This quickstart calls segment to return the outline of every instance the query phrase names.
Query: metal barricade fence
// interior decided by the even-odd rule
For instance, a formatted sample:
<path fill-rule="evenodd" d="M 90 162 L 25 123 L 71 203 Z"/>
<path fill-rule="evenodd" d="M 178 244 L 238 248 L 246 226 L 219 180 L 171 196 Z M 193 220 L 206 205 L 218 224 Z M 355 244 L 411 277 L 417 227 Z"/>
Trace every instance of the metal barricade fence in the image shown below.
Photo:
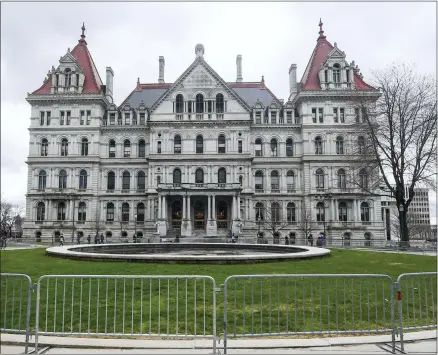
<path fill-rule="evenodd" d="M 157 276 L 77 275 L 46 275 L 38 280 L 37 291 L 35 341 L 35 351 L 38 352 L 38 335 L 123 336 L 137 336 L 179 338 L 209 338 L 213 340 L 213 350 L 216 354 L 216 285 L 212 277 L 195 275 Z"/>
<path fill-rule="evenodd" d="M 391 333 L 393 353 L 395 351 L 394 308 L 394 295 L 392 278 L 386 275 L 368 274 L 293 274 L 288 275 L 238 275 L 227 277 L 224 286 L 224 353 L 227 353 L 227 339 L 241 337 L 261 337 L 294 335 Z"/>
<path fill-rule="evenodd" d="M 1 309 L 0 320 L 1 324 L 0 328 L 0 332 L 25 334 L 25 353 L 27 355 L 30 336 L 30 317 L 32 298 L 33 285 L 29 276 L 24 274 L 2 273 L 0 275 L 0 305 Z"/>
<path fill-rule="evenodd" d="M 408 273 L 400 275 L 397 280 L 397 292 L 400 340 L 401 350 L 404 351 L 404 345 L 403 334 L 405 330 L 417 330 L 437 328 L 437 272 L 425 272 L 421 273 Z"/>

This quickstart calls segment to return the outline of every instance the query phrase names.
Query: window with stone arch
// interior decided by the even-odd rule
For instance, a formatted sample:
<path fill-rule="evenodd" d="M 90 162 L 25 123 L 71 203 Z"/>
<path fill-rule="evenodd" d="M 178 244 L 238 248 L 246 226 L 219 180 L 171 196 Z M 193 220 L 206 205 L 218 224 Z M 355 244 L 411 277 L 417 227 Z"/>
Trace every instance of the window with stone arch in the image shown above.
<path fill-rule="evenodd" d="M 126 203 L 126 202 L 122 204 L 122 221 L 124 222 L 128 222 L 129 220 L 130 207 L 128 203 Z"/>
<path fill-rule="evenodd" d="M 360 154 L 364 154 L 365 152 L 365 140 L 363 136 L 359 136 L 358 139 L 358 153 Z"/>
<path fill-rule="evenodd" d="M 173 174 L 173 183 L 176 184 L 181 184 L 181 170 L 179 168 L 175 168 L 177 169 L 174 169 Z"/>
<path fill-rule="evenodd" d="M 66 217 L 66 206 L 65 202 L 59 202 L 57 206 L 57 220 L 60 221 L 65 221 Z"/>
<path fill-rule="evenodd" d="M 122 190 L 130 190 L 130 173 L 128 171 L 124 171 L 122 175 Z"/>
<path fill-rule="evenodd" d="M 124 157 L 130 157 L 131 149 L 131 144 L 129 140 L 125 140 L 124 143 Z"/>
<path fill-rule="evenodd" d="M 137 175 L 137 190 L 143 191 L 144 189 L 145 191 L 145 172 L 143 171 L 139 171 Z"/>
<path fill-rule="evenodd" d="M 41 156 L 47 156 L 48 154 L 48 140 L 44 138 L 44 139 L 41 140 L 41 153 L 40 151 Z"/>
<path fill-rule="evenodd" d="M 112 222 L 113 220 L 114 222 L 114 216 L 115 212 L 114 205 L 112 202 L 108 202 L 106 206 L 106 221 Z"/>
<path fill-rule="evenodd" d="M 226 169 L 224 168 L 220 168 L 218 171 L 218 183 L 221 184 L 225 184 L 226 182 Z"/>
<path fill-rule="evenodd" d="M 67 174 L 65 170 L 63 169 L 61 170 L 60 170 L 58 178 L 58 187 L 59 189 L 63 189 L 67 188 Z"/>
<path fill-rule="evenodd" d="M 45 170 L 41 170 L 39 173 L 38 178 L 38 189 L 40 190 L 44 190 L 46 187 L 47 178 L 47 174 Z"/>
<path fill-rule="evenodd" d="M 359 184 L 360 188 L 364 189 L 368 189 L 369 183 L 369 177 L 367 172 L 365 168 L 359 171 Z"/>
<path fill-rule="evenodd" d="M 116 154 L 116 144 L 114 140 L 110 140 L 109 143 L 109 157 L 111 158 L 115 158 Z"/>
<path fill-rule="evenodd" d="M 293 156 L 293 140 L 290 138 L 289 137 L 286 141 L 286 156 L 290 157 Z"/>
<path fill-rule="evenodd" d="M 346 222 L 348 218 L 347 213 L 347 204 L 343 201 L 339 203 L 338 208 L 338 215 L 339 221 Z"/>
<path fill-rule="evenodd" d="M 219 113 L 224 113 L 224 98 L 223 94 L 220 93 L 216 95 L 216 112 Z"/>
<path fill-rule="evenodd" d="M 319 155 L 323 154 L 323 150 L 322 139 L 320 136 L 317 136 L 315 139 L 315 154 Z"/>
<path fill-rule="evenodd" d="M 221 134 L 218 137 L 218 153 L 223 154 L 226 152 L 226 142 L 225 135 Z"/>
<path fill-rule="evenodd" d="M 202 94 L 197 94 L 196 97 L 196 113 L 204 113 L 204 98 Z"/>
<path fill-rule="evenodd" d="M 139 139 L 138 146 L 138 157 L 143 158 L 141 157 L 145 157 L 145 140 L 141 139 L 140 141 Z"/>
<path fill-rule="evenodd" d="M 202 135 L 198 135 L 196 138 L 196 154 L 202 154 L 203 152 L 204 143 L 203 145 L 203 139 Z"/>
<path fill-rule="evenodd" d="M 81 155 L 84 156 L 88 156 L 88 139 L 86 138 L 82 138 L 81 143 Z"/>
<path fill-rule="evenodd" d="M 324 171 L 321 169 L 317 169 L 316 172 L 316 188 L 319 189 L 323 189 L 324 187 Z"/>
<path fill-rule="evenodd" d="M 81 222 L 85 222 L 86 220 L 86 204 L 85 202 L 81 202 L 79 203 L 78 212 L 78 221 Z"/>
<path fill-rule="evenodd" d="M 43 202 L 39 202 L 37 206 L 37 221 L 44 221 L 45 219 L 45 204 Z"/>
<path fill-rule="evenodd" d="M 287 205 L 287 221 L 291 223 L 296 222 L 296 207 L 295 203 L 291 202 L 290 201 Z"/>
<path fill-rule="evenodd" d="M 337 63 L 333 65 L 333 82 L 335 83 L 339 83 L 341 82 L 340 78 L 340 74 L 341 68 L 339 64 Z"/>
<path fill-rule="evenodd" d="M 180 135 L 175 135 L 174 140 L 174 153 L 177 154 L 181 154 L 182 150 L 182 140 Z"/>
<path fill-rule="evenodd" d="M 263 190 L 264 184 L 264 176 L 262 171 L 258 170 L 255 174 L 255 190 Z"/>
<path fill-rule="evenodd" d="M 272 171 L 271 174 L 271 191 L 279 191 L 279 173 L 276 171 Z"/>
<path fill-rule="evenodd" d="M 195 174 L 195 183 L 204 183 L 204 172 L 201 168 L 197 168 L 199 169 L 196 169 Z"/>
<path fill-rule="evenodd" d="M 61 156 L 68 156 L 68 140 L 65 138 L 64 137 L 61 141 Z"/>
<path fill-rule="evenodd" d="M 263 156 L 263 152 L 262 148 L 263 146 L 261 138 L 257 138 L 255 141 L 255 154 L 256 158 L 257 156 L 259 157 Z"/>
<path fill-rule="evenodd" d="M 137 206 L 137 211 L 136 222 L 139 223 L 144 222 L 145 218 L 145 207 L 144 203 L 139 203 Z"/>
<path fill-rule="evenodd" d="M 344 169 L 339 169 L 337 173 L 338 180 L 337 184 L 339 189 L 346 189 L 346 173 Z"/>
<path fill-rule="evenodd" d="M 280 206 L 278 202 L 275 202 L 271 203 L 271 220 L 272 222 L 276 222 L 280 221 Z"/>
<path fill-rule="evenodd" d="M 325 207 L 323 202 L 318 202 L 316 206 L 316 212 L 317 222 L 324 222 L 325 220 Z"/>
<path fill-rule="evenodd" d="M 66 68 L 64 71 L 65 79 L 64 84 L 65 88 L 70 88 L 72 83 L 72 77 L 71 70 L 70 68 Z"/>
<path fill-rule="evenodd" d="M 109 171 L 107 177 L 107 190 L 114 190 L 115 188 L 115 173 L 113 171 Z"/>
<path fill-rule="evenodd" d="M 264 207 L 263 203 L 259 202 L 257 202 L 255 206 L 256 221 L 263 221 L 264 219 Z"/>
<path fill-rule="evenodd" d="M 360 207 L 361 209 L 361 221 L 364 222 L 369 222 L 370 220 L 370 207 L 368 202 L 362 202 Z"/>
<path fill-rule="evenodd" d="M 278 146 L 277 139 L 273 138 L 272 137 L 270 144 L 270 148 L 271 156 L 278 156 Z"/>
<path fill-rule="evenodd" d="M 288 170 L 290 171 L 287 171 L 286 179 L 287 189 L 295 189 L 295 175 L 293 171 L 292 170 Z"/>
<path fill-rule="evenodd" d="M 175 105 L 176 113 L 183 113 L 184 111 L 184 99 L 182 94 L 178 94 L 176 97 Z"/>
<path fill-rule="evenodd" d="M 345 154 L 344 153 L 344 141 L 343 137 L 339 136 L 336 139 L 336 154 L 341 155 Z"/>
<path fill-rule="evenodd" d="M 80 171 L 79 178 L 79 189 L 83 190 L 87 189 L 87 171 L 83 169 L 83 170 Z"/>

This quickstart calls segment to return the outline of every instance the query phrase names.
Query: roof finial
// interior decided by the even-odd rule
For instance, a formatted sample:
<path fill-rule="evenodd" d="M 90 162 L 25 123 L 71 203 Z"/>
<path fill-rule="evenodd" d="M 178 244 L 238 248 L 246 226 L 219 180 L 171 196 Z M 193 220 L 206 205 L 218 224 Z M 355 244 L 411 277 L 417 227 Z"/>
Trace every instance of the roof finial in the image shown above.
<path fill-rule="evenodd" d="M 138 76 L 137 81 L 137 86 L 141 85 L 140 84 L 140 79 Z"/>
<path fill-rule="evenodd" d="M 320 19 L 319 25 L 320 29 L 319 34 L 319 39 L 325 39 L 326 37 L 325 35 L 324 37 L 324 32 L 322 28 L 323 24 L 321 18 Z"/>
<path fill-rule="evenodd" d="M 79 43 L 83 43 L 87 44 L 87 42 L 85 40 L 85 33 L 86 27 L 85 29 L 84 21 L 83 24 L 81 28 L 82 31 L 81 38 L 79 41 Z"/>
<path fill-rule="evenodd" d="M 261 84 L 264 85 L 265 84 L 264 75 L 262 75 Z"/>

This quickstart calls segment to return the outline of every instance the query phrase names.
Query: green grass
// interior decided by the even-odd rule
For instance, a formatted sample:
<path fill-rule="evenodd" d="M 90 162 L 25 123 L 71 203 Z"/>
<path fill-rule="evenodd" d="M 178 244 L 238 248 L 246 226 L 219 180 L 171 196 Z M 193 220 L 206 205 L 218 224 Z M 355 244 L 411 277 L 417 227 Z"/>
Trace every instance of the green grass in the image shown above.
<path fill-rule="evenodd" d="M 213 292 L 211 282 L 203 279 L 133 279 L 119 280 L 103 277 L 99 279 L 45 279 L 41 284 L 40 330 L 72 333 L 87 332 L 93 333 L 156 334 L 211 334 L 212 328 Z M 390 284 L 389 279 L 373 278 L 299 278 L 275 278 L 235 279 L 228 284 L 228 298 L 227 327 L 230 334 L 347 331 L 353 329 L 367 331 L 382 331 L 391 327 Z M 332 250 L 331 257 L 319 259 L 243 265 L 157 264 L 122 262 L 96 262 L 69 260 L 46 256 L 44 248 L 1 252 L 1 269 L 3 273 L 23 273 L 29 275 L 34 283 L 43 275 L 206 275 L 214 278 L 218 287 L 231 275 L 272 274 L 387 274 L 395 281 L 401 273 L 436 271 L 436 257 L 417 255 L 382 253 L 350 250 Z M 406 326 L 436 324 L 436 277 L 411 280 L 404 285 L 407 295 L 403 300 Z M 17 297 L 23 289 L 23 282 L 1 279 L 0 324 L 3 328 L 23 327 L 25 299 L 20 303 Z M 222 292 L 217 294 L 217 333 L 223 333 L 224 296 Z M 31 324 L 35 325 L 35 304 L 36 294 L 33 295 Z M 16 300 L 12 304 L 12 293 Z"/>

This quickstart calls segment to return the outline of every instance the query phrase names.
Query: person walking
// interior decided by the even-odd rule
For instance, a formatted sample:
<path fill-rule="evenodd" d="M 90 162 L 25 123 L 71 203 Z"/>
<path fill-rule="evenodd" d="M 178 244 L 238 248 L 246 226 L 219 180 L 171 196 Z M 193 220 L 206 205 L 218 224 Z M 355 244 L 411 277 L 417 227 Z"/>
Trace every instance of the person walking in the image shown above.
<path fill-rule="evenodd" d="M 88 244 L 91 244 L 91 235 L 89 234 L 87 238 Z"/>
<path fill-rule="evenodd" d="M 289 238 L 286 234 L 285 239 L 285 245 L 289 245 L 290 244 L 289 239 Z"/>
<path fill-rule="evenodd" d="M 104 236 L 102 232 L 100 235 L 100 238 L 101 244 L 104 244 Z"/>
<path fill-rule="evenodd" d="M 0 249 L 6 249 L 6 235 L 3 235 L 1 238 L 1 245 Z"/>
<path fill-rule="evenodd" d="M 310 246 L 313 246 L 313 238 L 312 234 L 309 234 L 308 238 L 308 242 Z"/>
<path fill-rule="evenodd" d="M 58 245 L 63 246 L 64 244 L 64 237 L 62 233 L 60 236 L 59 242 L 60 240 L 60 244 Z"/>

